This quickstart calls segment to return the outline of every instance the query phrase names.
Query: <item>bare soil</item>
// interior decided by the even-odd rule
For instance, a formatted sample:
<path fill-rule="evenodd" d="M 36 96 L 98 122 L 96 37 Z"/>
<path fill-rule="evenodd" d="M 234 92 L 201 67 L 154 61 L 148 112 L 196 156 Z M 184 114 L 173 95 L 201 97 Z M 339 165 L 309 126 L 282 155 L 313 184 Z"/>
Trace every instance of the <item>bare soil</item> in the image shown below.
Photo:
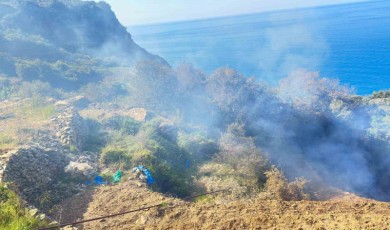
<path fill-rule="evenodd" d="M 187 202 L 150 191 L 147 187 L 134 181 L 127 181 L 117 185 L 100 187 L 91 190 L 67 200 L 62 205 L 62 223 L 66 223 L 84 219 L 88 219 L 131 210 L 156 204 L 165 203 L 164 207 L 156 208 L 92 222 L 76 226 L 79 229 L 216 229 L 390 229 L 390 203 L 376 201 L 363 198 L 347 193 L 327 201 L 284 201 L 255 199 L 251 200 L 241 200 L 225 202 L 218 202 L 212 199 L 205 202 Z"/>

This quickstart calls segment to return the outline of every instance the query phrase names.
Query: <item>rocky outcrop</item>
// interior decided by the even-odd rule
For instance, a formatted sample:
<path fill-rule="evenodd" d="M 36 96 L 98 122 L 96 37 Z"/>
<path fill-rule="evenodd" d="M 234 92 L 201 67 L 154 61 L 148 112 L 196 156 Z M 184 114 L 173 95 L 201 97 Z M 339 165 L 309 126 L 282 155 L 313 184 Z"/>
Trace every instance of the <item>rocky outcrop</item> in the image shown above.
<path fill-rule="evenodd" d="M 98 2 L 75 0 L 0 0 L 0 46 L 2 50 L 0 61 L 0 72 L 8 77 L 13 77 L 17 74 L 21 78 L 28 80 L 38 80 L 47 82 L 57 88 L 68 90 L 76 90 L 85 85 L 102 80 L 103 76 L 99 69 L 109 66 L 118 66 L 122 65 L 132 66 L 140 60 L 146 60 L 153 61 L 168 65 L 166 61 L 160 57 L 149 53 L 135 43 L 125 27 L 120 24 L 110 6 L 103 1 Z M 30 63 L 25 65 L 20 63 Z M 33 62 L 30 60 L 38 60 Z"/>

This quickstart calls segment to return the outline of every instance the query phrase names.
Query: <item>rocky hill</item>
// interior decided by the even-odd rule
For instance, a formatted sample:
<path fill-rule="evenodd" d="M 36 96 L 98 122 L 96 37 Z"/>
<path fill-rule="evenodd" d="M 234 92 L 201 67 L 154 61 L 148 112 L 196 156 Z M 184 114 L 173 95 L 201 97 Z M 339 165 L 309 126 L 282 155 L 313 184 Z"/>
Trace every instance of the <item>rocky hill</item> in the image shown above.
<path fill-rule="evenodd" d="M 131 66 L 139 60 L 152 60 L 166 64 L 163 59 L 149 53 L 134 43 L 131 36 L 119 22 L 108 4 L 103 2 L 83 1 L 51 0 L 46 1 L 32 0 L 22 1 L 12 0 L 0 2 L 0 74 L 6 77 L 16 77 L 20 79 L 29 81 L 36 80 L 46 81 L 56 87 L 67 89 L 77 88 L 81 85 L 100 80 L 103 74 L 101 71 L 103 66 Z"/>

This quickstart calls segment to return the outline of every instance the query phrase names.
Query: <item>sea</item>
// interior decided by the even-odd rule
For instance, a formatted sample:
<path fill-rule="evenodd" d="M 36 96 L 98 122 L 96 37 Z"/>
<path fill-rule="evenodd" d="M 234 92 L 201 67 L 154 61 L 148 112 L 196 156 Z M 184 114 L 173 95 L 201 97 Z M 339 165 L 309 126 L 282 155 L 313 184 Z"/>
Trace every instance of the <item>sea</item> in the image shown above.
<path fill-rule="evenodd" d="M 249 77 L 254 77 L 259 81 L 264 81 L 272 85 L 277 85 L 280 79 L 287 76 L 293 71 L 301 69 L 318 72 L 321 77 L 338 79 L 340 83 L 354 88 L 357 94 L 364 95 L 370 94 L 375 91 L 390 89 L 390 0 L 385 0 L 355 3 L 262 13 L 197 20 L 147 25 L 129 26 L 128 30 L 136 43 L 150 52 L 161 56 L 173 66 L 183 63 L 190 63 L 207 73 L 211 73 L 219 67 L 229 67 L 235 69 L 242 74 Z"/>

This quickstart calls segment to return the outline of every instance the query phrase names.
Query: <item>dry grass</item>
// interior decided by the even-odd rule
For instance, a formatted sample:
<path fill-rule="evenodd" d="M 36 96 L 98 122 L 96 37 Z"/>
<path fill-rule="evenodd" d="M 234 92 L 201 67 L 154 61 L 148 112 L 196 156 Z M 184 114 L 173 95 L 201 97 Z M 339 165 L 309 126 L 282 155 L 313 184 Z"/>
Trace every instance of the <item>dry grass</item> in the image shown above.
<path fill-rule="evenodd" d="M 54 106 L 46 103 L 42 101 L 38 101 L 31 99 L 26 99 L 21 101 L 13 102 L 11 101 L 2 103 L 0 107 L 0 116 L 13 115 L 8 118 L 0 120 L 0 149 L 6 149 L 13 148 L 19 144 L 17 143 L 22 143 L 26 141 L 28 137 L 21 135 L 23 134 L 22 130 L 37 130 L 45 128 L 50 122 L 50 117 L 54 116 L 57 112 Z"/>
<path fill-rule="evenodd" d="M 302 178 L 298 178 L 291 182 L 288 181 L 281 171 L 274 167 L 270 168 L 272 169 L 265 173 L 267 178 L 263 192 L 261 192 L 259 196 L 261 199 L 272 200 L 278 200 L 293 201 L 306 200 L 310 199 L 309 195 L 305 193 L 304 188 L 307 182 L 307 181 Z"/>

